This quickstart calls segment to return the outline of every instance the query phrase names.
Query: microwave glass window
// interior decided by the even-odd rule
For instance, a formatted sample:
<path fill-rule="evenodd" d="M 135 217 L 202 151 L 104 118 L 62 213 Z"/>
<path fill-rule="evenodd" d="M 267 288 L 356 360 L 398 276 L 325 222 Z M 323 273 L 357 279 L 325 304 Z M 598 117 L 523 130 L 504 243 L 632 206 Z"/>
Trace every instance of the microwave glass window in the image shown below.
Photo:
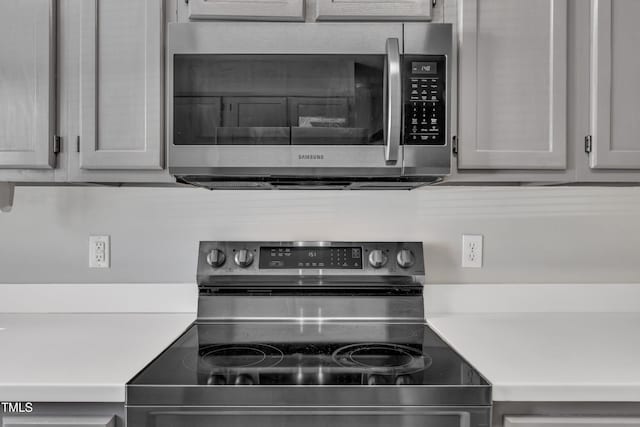
<path fill-rule="evenodd" d="M 383 103 L 384 57 L 373 55 L 175 55 L 174 60 L 174 105 L 173 144 L 181 145 L 383 145 Z"/>

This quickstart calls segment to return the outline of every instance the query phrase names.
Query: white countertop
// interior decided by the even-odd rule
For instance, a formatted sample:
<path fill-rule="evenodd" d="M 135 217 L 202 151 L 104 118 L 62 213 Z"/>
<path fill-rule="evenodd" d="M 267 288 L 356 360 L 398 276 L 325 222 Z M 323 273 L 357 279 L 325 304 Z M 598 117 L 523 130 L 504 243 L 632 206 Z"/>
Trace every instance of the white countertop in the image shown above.
<path fill-rule="evenodd" d="M 183 332 L 196 318 L 197 288 L 195 284 L 123 284 L 0 284 L 0 401 L 71 402 L 124 402 L 126 383 Z"/>
<path fill-rule="evenodd" d="M 491 382 L 494 401 L 547 401 L 640 402 L 640 314 L 624 313 L 573 313 L 569 314 L 553 313 L 502 313 L 498 314 L 447 314 L 429 316 L 428 323 Z"/>
<path fill-rule="evenodd" d="M 194 319 L 195 315 L 186 313 L 140 314 L 121 313 L 113 314 L 0 314 L 0 401 L 70 402 L 125 402 L 125 384 L 185 330 Z"/>
<path fill-rule="evenodd" d="M 444 285 L 430 289 L 427 295 L 436 301 L 427 301 L 427 322 L 436 331 L 491 382 L 494 401 L 545 401 L 640 402 L 640 285 Z"/>
<path fill-rule="evenodd" d="M 427 322 L 492 383 L 494 401 L 640 401 L 640 285 L 428 285 L 425 291 Z M 185 330 L 195 318 L 196 292 L 194 285 L 0 285 L 0 401 L 94 402 L 124 402 L 126 383 Z M 158 294 L 156 299 L 148 299 L 149 286 Z M 20 313 L 7 313 L 7 308 L 20 307 Z M 14 303 L 2 304 L 11 297 Z M 40 313 L 45 306 L 50 313 Z"/>

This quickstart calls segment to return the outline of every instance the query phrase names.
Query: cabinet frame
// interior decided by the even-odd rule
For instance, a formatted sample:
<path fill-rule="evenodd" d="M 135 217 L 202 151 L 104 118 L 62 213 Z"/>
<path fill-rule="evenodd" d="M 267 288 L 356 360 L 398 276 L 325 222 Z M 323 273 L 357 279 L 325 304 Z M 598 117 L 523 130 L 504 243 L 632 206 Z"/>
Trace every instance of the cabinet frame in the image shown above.
<path fill-rule="evenodd" d="M 305 9 L 304 0 L 190 0 L 188 3 L 188 19 L 195 20 L 201 19 L 250 20 L 287 21 L 304 21 L 305 13 Z"/>
<path fill-rule="evenodd" d="M 115 416 L 63 416 L 55 415 L 53 416 L 21 416 L 5 417 L 1 420 L 2 427 L 116 427 Z"/>
<path fill-rule="evenodd" d="M 145 144 L 143 150 L 101 150 L 98 138 L 99 114 L 99 80 L 98 65 L 100 48 L 99 43 L 99 2 L 109 0 L 82 0 L 81 7 L 80 84 L 80 168 L 92 170 L 159 170 L 163 168 L 164 153 L 163 110 L 163 68 L 164 30 L 163 3 L 156 0 L 143 0 L 146 6 L 145 55 Z"/>
<path fill-rule="evenodd" d="M 56 130 L 57 104 L 56 90 L 57 40 L 57 0 L 41 0 L 42 6 L 48 5 L 48 16 L 44 18 L 38 14 L 45 14 L 39 9 L 33 8 L 35 15 L 34 19 L 40 21 L 46 19 L 48 27 L 36 42 L 35 50 L 33 54 L 37 61 L 38 74 L 43 73 L 46 78 L 41 78 L 37 75 L 35 93 L 36 97 L 34 109 L 35 117 L 35 130 L 31 144 L 34 149 L 10 150 L 4 150 L 0 146 L 0 170 L 7 169 L 53 169 L 56 165 L 56 152 L 54 152 L 54 138 Z M 25 4 L 20 7 L 31 6 Z M 46 34 L 47 39 L 43 40 Z"/>
<path fill-rule="evenodd" d="M 613 113 L 612 102 L 612 85 L 613 47 L 612 43 L 613 9 L 613 0 L 591 0 L 591 44 L 590 131 L 592 138 L 592 150 L 589 157 L 589 164 L 592 169 L 638 169 L 640 165 L 640 146 L 637 151 L 625 150 L 614 150 L 612 146 L 612 135 L 611 118 Z M 640 135 L 637 135 L 638 140 L 640 143 Z"/>
<path fill-rule="evenodd" d="M 539 401 L 526 402 L 522 401 L 495 401 L 493 406 L 491 427 L 508 427 L 505 422 L 510 419 L 512 427 L 532 427 L 528 422 L 537 422 L 537 420 L 574 420 L 578 419 L 601 420 L 640 420 L 640 402 L 610 402 L 588 401 L 559 402 Z M 580 426 L 574 423 L 565 425 L 567 427 L 576 427 Z M 554 427 L 553 424 L 542 425 L 546 427 Z M 593 423 L 592 427 L 604 427 Z M 634 425 L 621 425 L 630 427 Z"/>
<path fill-rule="evenodd" d="M 504 427 L 582 427 L 586 426 L 601 427 L 636 427 L 640 426 L 640 417 L 588 416 L 506 416 L 504 419 Z"/>
<path fill-rule="evenodd" d="M 561 170 L 567 168 L 567 76 L 568 9 L 567 0 L 550 0 L 551 41 L 550 56 L 549 119 L 548 151 L 530 150 L 481 150 L 477 148 L 478 140 L 478 71 L 478 0 L 459 0 L 459 35 L 460 39 L 459 58 L 459 93 L 464 95 L 464 101 L 459 103 L 459 144 L 458 169 L 512 169 L 535 170 Z"/>
<path fill-rule="evenodd" d="M 377 0 L 316 0 L 315 15 L 315 19 L 320 21 L 331 20 L 337 21 L 342 20 L 365 20 L 418 21 L 430 21 L 433 16 L 433 9 L 432 0 L 397 0 L 393 1 Z"/>

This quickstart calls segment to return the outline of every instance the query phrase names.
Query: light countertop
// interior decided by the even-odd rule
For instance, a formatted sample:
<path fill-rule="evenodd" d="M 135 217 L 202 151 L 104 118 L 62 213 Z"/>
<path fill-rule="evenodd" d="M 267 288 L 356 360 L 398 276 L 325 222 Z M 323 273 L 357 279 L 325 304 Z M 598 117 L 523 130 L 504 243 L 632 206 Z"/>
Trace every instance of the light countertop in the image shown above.
<path fill-rule="evenodd" d="M 185 330 L 194 319 L 195 315 L 186 313 L 142 314 L 121 313 L 113 314 L 0 314 L 0 401 L 66 402 L 125 402 L 125 384 Z"/>
<path fill-rule="evenodd" d="M 531 401 L 640 402 L 640 284 L 526 284 L 512 285 L 488 284 L 484 285 L 428 285 L 425 289 L 427 321 L 436 331 L 493 384 L 493 401 Z"/>
<path fill-rule="evenodd" d="M 435 330 L 491 382 L 494 401 L 582 401 L 605 402 L 640 402 L 640 314 L 628 313 L 506 313 L 492 314 L 475 313 L 471 314 L 435 314 L 428 317 L 428 323 Z"/>
<path fill-rule="evenodd" d="M 126 383 L 183 332 L 196 318 L 197 286 L 193 283 L 140 284 L 0 284 L 0 401 L 70 402 L 124 402 Z"/>
<path fill-rule="evenodd" d="M 640 314 L 622 313 L 595 314 L 527 313 L 475 314 L 436 314 L 429 316 L 428 323 L 434 329 L 485 376 L 493 384 L 493 400 L 498 401 L 640 401 L 640 318 Z M 124 402 L 126 383 L 185 330 L 193 320 L 193 314 L 4 314 L 0 317 L 0 401 Z"/>
<path fill-rule="evenodd" d="M 492 383 L 494 401 L 549 401 L 640 402 L 640 285 L 427 285 L 425 292 L 427 322 Z M 193 284 L 155 285 L 0 285 L 0 401 L 94 402 L 124 402 L 126 383 L 184 331 L 195 318 L 197 290 Z M 20 312 L 8 313 L 8 309 L 18 307 Z M 151 290 L 156 297 L 149 300 Z"/>

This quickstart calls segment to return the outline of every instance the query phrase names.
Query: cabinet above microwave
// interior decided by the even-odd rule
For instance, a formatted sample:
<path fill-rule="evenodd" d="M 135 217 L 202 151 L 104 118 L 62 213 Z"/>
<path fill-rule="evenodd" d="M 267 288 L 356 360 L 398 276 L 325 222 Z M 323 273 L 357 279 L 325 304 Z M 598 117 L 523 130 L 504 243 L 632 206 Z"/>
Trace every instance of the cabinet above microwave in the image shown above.
<path fill-rule="evenodd" d="M 186 19 L 182 22 L 198 20 L 236 20 L 259 21 L 398 21 L 431 21 L 433 16 L 433 0 L 394 0 L 390 1 L 380 0 L 259 0 L 188 0 L 177 5 L 185 10 L 180 14 Z"/>

